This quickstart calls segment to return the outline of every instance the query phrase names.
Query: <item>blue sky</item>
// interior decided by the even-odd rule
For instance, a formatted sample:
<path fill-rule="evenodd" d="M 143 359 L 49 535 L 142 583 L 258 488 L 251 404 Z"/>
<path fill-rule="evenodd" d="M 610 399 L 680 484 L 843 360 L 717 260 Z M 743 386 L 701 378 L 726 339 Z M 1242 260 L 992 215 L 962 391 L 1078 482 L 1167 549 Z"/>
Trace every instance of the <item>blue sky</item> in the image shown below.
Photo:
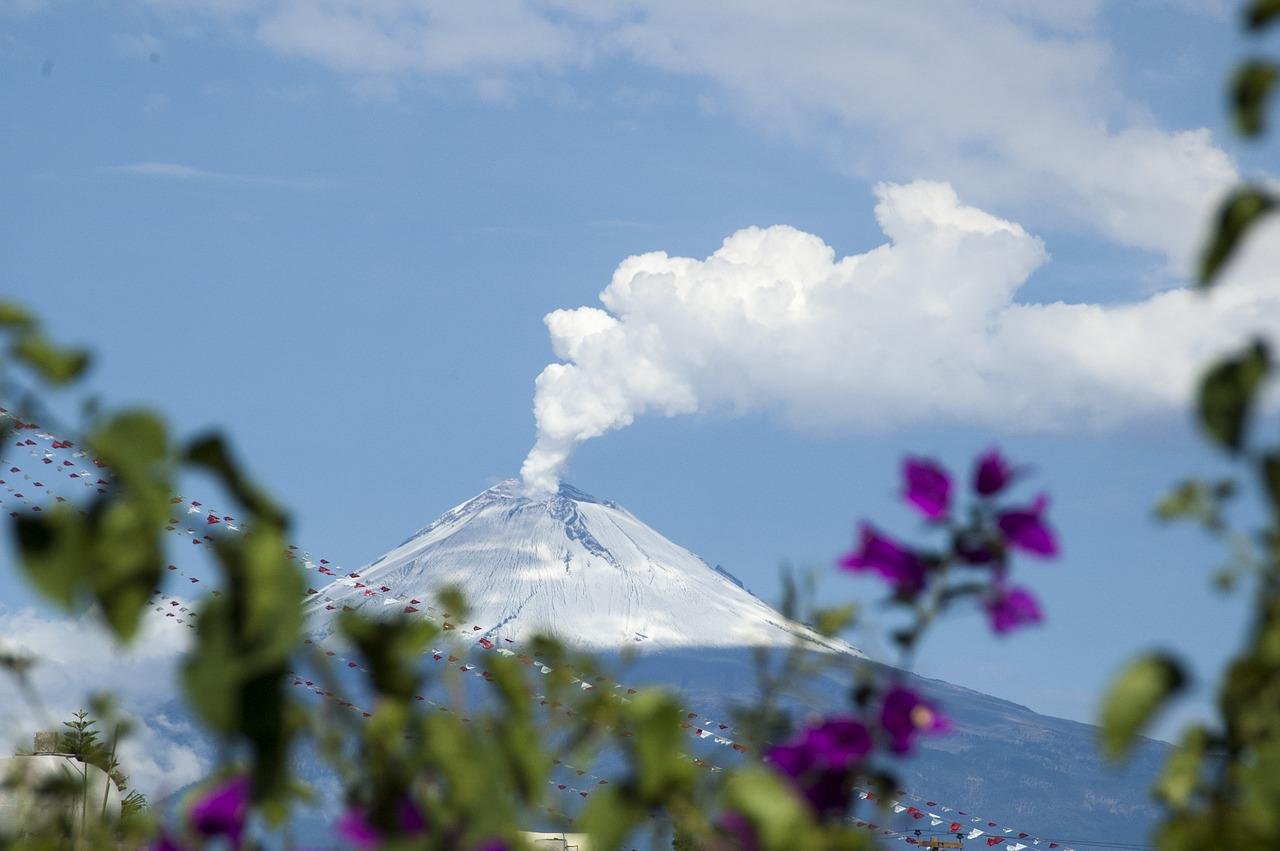
<path fill-rule="evenodd" d="M 777 597 L 780 563 L 820 568 L 827 600 L 872 599 L 874 585 L 831 574 L 862 516 L 906 534 L 918 531 L 896 496 L 898 459 L 906 452 L 928 453 L 959 470 L 991 442 L 1035 467 L 1033 488 L 1049 491 L 1066 555 L 1020 572 L 1046 603 L 1048 623 L 1013 639 L 994 640 L 976 614 L 945 624 L 923 651 L 923 671 L 1058 715 L 1090 721 L 1099 687 L 1131 653 L 1153 644 L 1178 648 L 1204 673 L 1225 658 L 1242 630 L 1241 604 L 1207 589 L 1222 554 L 1195 532 L 1159 528 L 1149 506 L 1179 476 L 1223 468 L 1190 430 L 1184 402 L 1193 364 L 1279 316 L 1260 255 L 1234 270 L 1232 313 L 1148 303 L 1181 283 L 1213 199 L 1237 175 L 1274 171 L 1270 149 L 1239 145 L 1224 127 L 1223 77 L 1245 45 L 1223 3 L 1114 2 L 834 7 L 799 3 L 782 23 L 756 5 L 498 3 L 487 12 L 412 3 L 303 5 L 245 0 L 119 3 L 0 3 L 1 267 L 9 292 L 42 313 L 57 337 L 96 349 L 93 384 L 110 402 L 157 405 L 185 432 L 225 428 L 251 466 L 295 511 L 299 542 L 342 563 L 363 563 L 491 482 L 517 473 L 534 440 L 533 381 L 554 356 L 543 315 L 593 305 L 625 258 L 651 251 L 703 260 L 741 227 L 783 225 L 820 237 L 841 258 L 887 242 L 873 211 L 879 182 L 939 181 L 958 193 L 946 216 L 973 207 L 1045 256 L 1024 270 L 997 246 L 974 248 L 974 281 L 1005 275 L 1016 304 L 1138 305 L 1132 323 L 1048 310 L 1042 323 L 988 339 L 985 323 L 1017 325 L 1004 311 L 952 334 L 950 320 L 911 324 L 891 279 L 884 301 L 823 319 L 828 338 L 789 328 L 703 349 L 675 331 L 698 310 L 667 318 L 664 304 L 630 313 L 617 351 L 634 355 L 641 326 L 655 328 L 674 353 L 657 374 L 687 378 L 695 401 L 682 416 L 662 417 L 662 394 L 628 397 L 637 421 L 579 446 L 564 475 L 582 489 L 617 501 L 675 541 L 734 572 L 764 598 Z M 796 391 L 769 345 L 824 357 L 850 349 Z M 969 333 L 1018 366 L 989 375 L 970 363 Z M 32 602 L 5 565 L 0 600 L 11 615 Z M 919 304 L 964 299 L 940 273 Z M 899 394 L 870 379 L 904 362 Z M 607 383 L 620 375 L 582 360 L 579 373 Z M 764 276 L 789 260 L 786 247 L 759 261 Z M 715 378 L 741 370 L 743 386 L 726 389 Z M 1204 711 L 1203 688 L 1177 717 Z M 970 396 L 948 390 L 979 373 Z M 731 293 L 739 277 L 716 278 Z"/>

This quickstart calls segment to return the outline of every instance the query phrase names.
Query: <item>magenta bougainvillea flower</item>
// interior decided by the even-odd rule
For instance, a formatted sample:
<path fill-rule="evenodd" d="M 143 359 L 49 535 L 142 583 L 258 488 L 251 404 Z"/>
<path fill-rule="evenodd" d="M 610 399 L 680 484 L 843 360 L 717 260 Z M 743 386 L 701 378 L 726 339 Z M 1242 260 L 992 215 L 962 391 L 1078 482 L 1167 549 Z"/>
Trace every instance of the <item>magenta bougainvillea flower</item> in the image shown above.
<path fill-rule="evenodd" d="M 859 549 L 843 556 L 839 564 L 846 569 L 853 571 L 873 571 L 888 580 L 904 593 L 915 594 L 925 587 L 925 565 L 921 558 L 904 546 L 878 531 L 868 524 L 861 526 Z"/>
<path fill-rule="evenodd" d="M 1058 545 L 1056 536 L 1044 517 L 1048 504 L 1047 496 L 1039 495 L 1031 506 L 1001 511 L 997 516 L 997 524 L 1009 545 L 1033 555 L 1048 558 L 1058 555 Z"/>
<path fill-rule="evenodd" d="M 998 493 L 1011 483 L 1016 476 L 1016 471 L 998 449 L 993 447 L 976 459 L 973 480 L 973 490 L 981 496 L 992 496 Z"/>
<path fill-rule="evenodd" d="M 347 843 L 362 850 L 376 848 L 381 842 L 383 837 L 369 819 L 367 811 L 356 807 L 350 807 L 336 824 L 337 832 Z M 407 796 L 400 799 L 396 809 L 397 824 L 401 835 L 412 836 L 422 833 L 426 828 L 426 822 L 421 812 L 411 799 Z"/>
<path fill-rule="evenodd" d="M 864 725 L 854 717 L 836 716 L 804 730 L 790 742 L 770 748 L 765 759 L 781 774 L 785 776 L 818 813 L 837 812 L 847 807 L 851 789 L 849 772 L 871 752 L 872 740 Z"/>
<path fill-rule="evenodd" d="M 221 836 L 227 838 L 233 846 L 239 847 L 248 814 L 251 784 L 247 776 L 239 775 L 228 779 L 206 790 L 193 804 L 188 814 L 193 829 L 202 836 L 208 838 Z"/>
<path fill-rule="evenodd" d="M 349 808 L 335 825 L 338 835 L 348 844 L 359 849 L 373 849 L 377 847 L 380 841 L 379 833 L 368 820 L 363 810 L 355 808 Z"/>
<path fill-rule="evenodd" d="M 489 839 L 474 847 L 472 851 L 510 851 L 510 846 L 504 841 L 500 839 Z"/>
<path fill-rule="evenodd" d="M 759 839 L 754 827 L 746 817 L 734 810 L 727 810 L 720 815 L 717 821 L 718 830 L 731 842 L 731 847 L 737 851 L 759 851 L 760 846 Z"/>
<path fill-rule="evenodd" d="M 185 851 L 184 846 L 166 833 L 162 833 L 148 845 L 149 851 Z"/>
<path fill-rule="evenodd" d="M 397 817 L 399 828 L 404 835 L 416 835 L 426 830 L 426 820 L 417 806 L 409 796 L 405 796 L 400 799 L 397 809 Z"/>
<path fill-rule="evenodd" d="M 1042 613 L 1037 601 L 1031 593 L 1025 589 L 1015 587 L 1011 588 L 997 587 L 995 595 L 987 601 L 986 608 L 991 625 L 996 633 L 1003 634 L 1023 626 L 1041 622 Z"/>
<path fill-rule="evenodd" d="M 916 737 L 922 734 L 935 734 L 945 732 L 951 729 L 950 721 L 931 703 L 919 696 L 916 692 L 901 686 L 893 686 L 884 695 L 881 711 L 881 727 L 889 737 L 891 749 L 897 753 L 909 753 Z"/>
<path fill-rule="evenodd" d="M 951 487 L 951 477 L 945 469 L 931 460 L 912 457 L 908 457 L 903 461 L 904 498 L 928 519 L 935 520 L 945 517 L 948 513 Z"/>
<path fill-rule="evenodd" d="M 872 740 L 865 726 L 853 717 L 835 716 L 826 719 L 819 725 L 805 731 L 802 741 L 813 753 L 814 761 L 822 767 L 834 769 L 849 769 L 868 755 L 872 747 Z"/>

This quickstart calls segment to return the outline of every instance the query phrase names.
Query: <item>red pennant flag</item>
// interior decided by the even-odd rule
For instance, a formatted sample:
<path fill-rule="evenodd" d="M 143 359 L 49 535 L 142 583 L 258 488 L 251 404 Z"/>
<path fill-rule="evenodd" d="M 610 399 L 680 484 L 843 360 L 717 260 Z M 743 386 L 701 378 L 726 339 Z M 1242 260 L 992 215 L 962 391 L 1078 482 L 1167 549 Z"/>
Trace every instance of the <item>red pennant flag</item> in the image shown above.
<path fill-rule="evenodd" d="M 404 613 L 409 614 L 416 613 L 420 610 L 412 606 L 406 606 L 404 609 Z"/>

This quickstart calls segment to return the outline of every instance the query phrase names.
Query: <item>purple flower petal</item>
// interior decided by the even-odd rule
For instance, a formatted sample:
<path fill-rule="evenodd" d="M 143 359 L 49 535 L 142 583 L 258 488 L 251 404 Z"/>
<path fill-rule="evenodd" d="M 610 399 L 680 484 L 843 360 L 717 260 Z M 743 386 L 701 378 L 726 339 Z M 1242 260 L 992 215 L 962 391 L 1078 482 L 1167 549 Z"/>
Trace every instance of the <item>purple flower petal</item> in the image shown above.
<path fill-rule="evenodd" d="M 743 815 L 733 810 L 725 810 L 717 821 L 717 827 L 731 843 L 730 847 L 738 851 L 759 851 L 760 846 L 758 837 L 754 827 Z"/>
<path fill-rule="evenodd" d="M 813 769 L 815 761 L 815 755 L 812 749 L 802 742 L 801 743 L 777 745 L 770 747 L 766 753 L 766 761 L 773 765 L 778 772 L 794 780 L 800 778 Z"/>
<path fill-rule="evenodd" d="M 1047 498 L 1042 495 L 1029 507 L 1012 509 L 1001 512 L 997 517 L 997 524 L 1009 544 L 1028 553 L 1045 558 L 1056 556 L 1059 552 L 1056 536 L 1043 517 L 1044 512 L 1047 507 Z"/>
<path fill-rule="evenodd" d="M 800 795 L 820 814 L 839 812 L 847 808 L 851 792 L 850 770 L 871 751 L 872 743 L 869 733 L 861 722 L 851 717 L 835 716 L 804 730 L 791 742 L 769 748 L 765 759 L 779 773 L 787 777 Z"/>
<path fill-rule="evenodd" d="M 909 457 L 903 462 L 904 492 L 905 499 L 917 508 L 926 518 L 935 520 L 943 517 L 948 513 L 951 484 L 951 478 L 947 471 L 935 462 L 925 459 Z"/>
<path fill-rule="evenodd" d="M 842 770 L 848 769 L 868 755 L 872 747 L 871 737 L 865 726 L 855 718 L 837 716 L 825 720 L 821 725 L 811 728 L 805 732 L 803 742 L 812 752 L 816 763 L 826 768 Z"/>
<path fill-rule="evenodd" d="M 347 810 L 335 826 L 339 836 L 349 844 L 363 851 L 376 848 L 380 842 L 380 837 L 378 831 L 368 820 L 364 811 L 354 807 Z"/>
<path fill-rule="evenodd" d="M 192 806 L 188 814 L 193 829 L 203 837 L 226 836 L 234 846 L 239 846 L 248 812 L 251 787 L 249 777 L 241 775 L 229 779 L 205 791 Z"/>
<path fill-rule="evenodd" d="M 162 833 L 148 845 L 148 851 L 186 851 L 183 845 L 171 837 L 166 833 Z"/>
<path fill-rule="evenodd" d="M 1036 599 L 1024 588 L 998 588 L 996 596 L 985 604 L 991 624 L 996 633 L 1003 634 L 1026 625 L 1042 622 L 1042 612 Z"/>
<path fill-rule="evenodd" d="M 1016 472 L 999 450 L 993 447 L 982 455 L 976 460 L 973 478 L 973 490 L 981 496 L 992 496 L 1004 489 L 1016 476 Z"/>
<path fill-rule="evenodd" d="M 510 851 L 510 847 L 505 841 L 498 839 L 489 839 L 474 847 L 473 851 Z"/>
<path fill-rule="evenodd" d="M 840 562 L 844 568 L 853 571 L 873 571 L 890 581 L 900 591 L 909 595 L 914 595 L 923 589 L 925 584 L 925 565 L 918 556 L 892 539 L 880 533 L 869 525 L 863 524 L 860 534 L 860 549 L 846 554 Z"/>
<path fill-rule="evenodd" d="M 899 686 L 894 686 L 884 695 L 881 712 L 881 726 L 890 739 L 890 747 L 895 753 L 910 753 L 914 739 L 922 733 L 942 733 L 952 729 L 949 720 L 931 703 L 925 700 L 912 690 Z"/>
<path fill-rule="evenodd" d="M 397 817 L 399 826 L 402 833 L 407 836 L 412 836 L 423 832 L 426 828 L 426 820 L 412 799 L 406 795 L 400 799 L 397 809 Z"/>

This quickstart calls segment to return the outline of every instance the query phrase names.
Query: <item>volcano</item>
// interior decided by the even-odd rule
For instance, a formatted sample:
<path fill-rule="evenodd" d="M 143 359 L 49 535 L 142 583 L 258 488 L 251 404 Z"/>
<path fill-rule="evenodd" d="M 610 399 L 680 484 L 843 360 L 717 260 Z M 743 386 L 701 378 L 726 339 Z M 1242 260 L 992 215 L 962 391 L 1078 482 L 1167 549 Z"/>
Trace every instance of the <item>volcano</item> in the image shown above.
<path fill-rule="evenodd" d="M 736 578 L 674 543 L 613 502 L 601 500 L 564 483 L 553 495 L 529 495 L 517 479 L 506 480 L 457 506 L 357 572 L 359 576 L 338 578 L 314 599 L 313 610 L 336 603 L 358 609 L 394 607 L 404 599 L 431 600 L 448 587 L 459 588 L 470 609 L 468 620 L 481 626 L 487 639 L 521 641 L 547 633 L 574 647 L 608 651 L 628 647 L 647 652 L 693 647 L 787 647 L 798 641 L 817 651 L 858 654 L 849 644 L 828 639 L 788 619 L 750 593 Z M 395 596 L 364 594 L 369 587 L 394 588 Z"/>

